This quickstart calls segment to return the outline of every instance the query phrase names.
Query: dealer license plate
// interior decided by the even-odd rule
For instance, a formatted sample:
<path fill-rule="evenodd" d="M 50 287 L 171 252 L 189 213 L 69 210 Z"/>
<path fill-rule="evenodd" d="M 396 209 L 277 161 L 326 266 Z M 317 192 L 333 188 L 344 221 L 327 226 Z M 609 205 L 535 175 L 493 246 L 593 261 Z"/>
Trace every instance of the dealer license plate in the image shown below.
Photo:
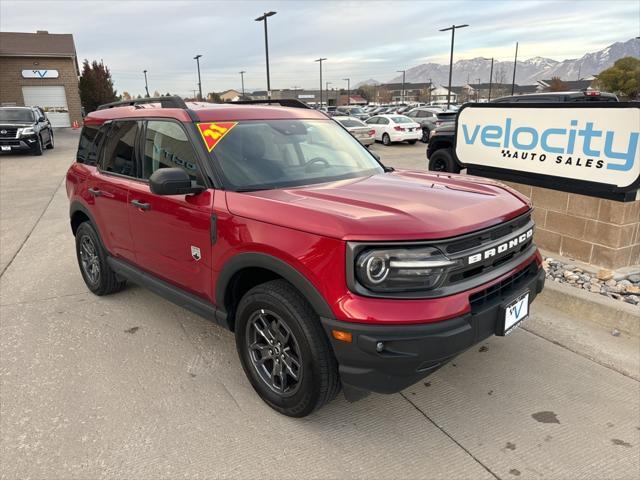
<path fill-rule="evenodd" d="M 527 291 L 508 304 L 504 308 L 504 320 L 503 327 L 498 334 L 505 335 L 509 333 L 521 322 L 528 317 L 529 297 L 529 292 Z"/>
<path fill-rule="evenodd" d="M 11 150 L 11 146 L 0 146 L 1 151 L 9 151 Z"/>

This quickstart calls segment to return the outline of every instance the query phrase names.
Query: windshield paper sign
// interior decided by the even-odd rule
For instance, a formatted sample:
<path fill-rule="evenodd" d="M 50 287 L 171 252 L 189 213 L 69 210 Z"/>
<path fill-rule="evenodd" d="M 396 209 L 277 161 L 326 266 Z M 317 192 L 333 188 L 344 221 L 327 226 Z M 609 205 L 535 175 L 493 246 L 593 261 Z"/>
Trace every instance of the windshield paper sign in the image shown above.
<path fill-rule="evenodd" d="M 231 129 L 237 125 L 237 122 L 217 122 L 215 123 L 198 123 L 197 126 L 209 152 L 213 150 L 217 144 Z"/>
<path fill-rule="evenodd" d="M 461 162 L 470 166 L 487 167 L 558 177 L 567 180 L 585 181 L 610 185 L 620 188 L 628 187 L 637 182 L 640 176 L 639 142 L 640 132 L 640 109 L 636 107 L 620 108 L 576 107 L 556 108 L 532 106 L 519 108 L 495 105 L 479 108 L 472 106 L 461 109 L 457 122 L 456 137 L 456 154 Z"/>

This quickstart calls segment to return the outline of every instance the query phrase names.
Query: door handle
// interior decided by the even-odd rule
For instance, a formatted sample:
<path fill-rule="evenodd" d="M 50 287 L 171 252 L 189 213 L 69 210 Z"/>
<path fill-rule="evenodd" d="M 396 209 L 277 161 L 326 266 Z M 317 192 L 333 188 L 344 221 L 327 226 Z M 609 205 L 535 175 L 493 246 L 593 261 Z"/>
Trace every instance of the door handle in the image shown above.
<path fill-rule="evenodd" d="M 88 191 L 91 195 L 95 197 L 102 196 L 102 191 L 98 189 L 93 188 L 89 188 Z"/>
<path fill-rule="evenodd" d="M 146 211 L 151 209 L 151 205 L 148 203 L 142 202 L 138 200 L 132 200 L 130 203 L 135 206 L 135 207 L 140 209 Z"/>

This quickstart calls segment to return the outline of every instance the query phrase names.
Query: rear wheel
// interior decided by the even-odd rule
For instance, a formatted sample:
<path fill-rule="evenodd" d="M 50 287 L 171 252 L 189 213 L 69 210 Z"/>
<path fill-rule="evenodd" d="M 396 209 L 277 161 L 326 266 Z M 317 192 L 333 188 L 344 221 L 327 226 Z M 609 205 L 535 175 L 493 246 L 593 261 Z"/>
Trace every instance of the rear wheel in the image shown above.
<path fill-rule="evenodd" d="M 386 146 L 392 145 L 391 144 L 390 136 L 386 133 L 384 133 L 382 137 L 382 143 Z"/>
<path fill-rule="evenodd" d="M 439 149 L 434 152 L 429 159 L 428 165 L 428 169 L 432 171 L 437 171 L 453 173 L 460 173 L 460 167 L 454 158 L 452 151 L 448 148 L 442 148 L 444 149 Z"/>
<path fill-rule="evenodd" d="M 76 251 L 78 263 L 85 283 L 89 289 L 95 294 L 100 296 L 105 295 L 119 291 L 126 285 L 126 281 L 118 279 L 115 273 L 109 266 L 107 260 L 107 255 L 100 242 L 97 234 L 92 224 L 88 222 L 84 222 L 78 228 L 76 232 Z"/>
<path fill-rule="evenodd" d="M 46 147 L 48 149 L 53 149 L 54 147 L 54 137 L 53 132 L 50 128 L 49 133 L 50 137 L 49 142 Z"/>
<path fill-rule="evenodd" d="M 267 404 L 280 413 L 294 417 L 304 417 L 335 398 L 340 388 L 337 363 L 317 315 L 304 298 L 292 285 L 283 280 L 275 280 L 254 287 L 242 298 L 237 309 L 235 330 L 237 350 L 245 373 L 256 392 Z"/>

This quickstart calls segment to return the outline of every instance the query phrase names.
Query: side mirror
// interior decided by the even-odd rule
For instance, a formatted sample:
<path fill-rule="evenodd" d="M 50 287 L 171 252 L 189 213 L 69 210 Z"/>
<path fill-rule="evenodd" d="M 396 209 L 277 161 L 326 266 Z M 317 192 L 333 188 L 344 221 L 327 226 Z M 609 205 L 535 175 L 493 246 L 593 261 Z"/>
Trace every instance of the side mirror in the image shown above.
<path fill-rule="evenodd" d="M 205 189 L 201 186 L 193 184 L 188 174 L 182 168 L 162 168 L 155 171 L 149 178 L 150 189 L 152 193 L 159 195 L 176 195 L 197 194 L 202 192 Z"/>
<path fill-rule="evenodd" d="M 39 117 L 38 120 L 38 122 L 44 122 L 46 121 L 45 117 Z"/>

